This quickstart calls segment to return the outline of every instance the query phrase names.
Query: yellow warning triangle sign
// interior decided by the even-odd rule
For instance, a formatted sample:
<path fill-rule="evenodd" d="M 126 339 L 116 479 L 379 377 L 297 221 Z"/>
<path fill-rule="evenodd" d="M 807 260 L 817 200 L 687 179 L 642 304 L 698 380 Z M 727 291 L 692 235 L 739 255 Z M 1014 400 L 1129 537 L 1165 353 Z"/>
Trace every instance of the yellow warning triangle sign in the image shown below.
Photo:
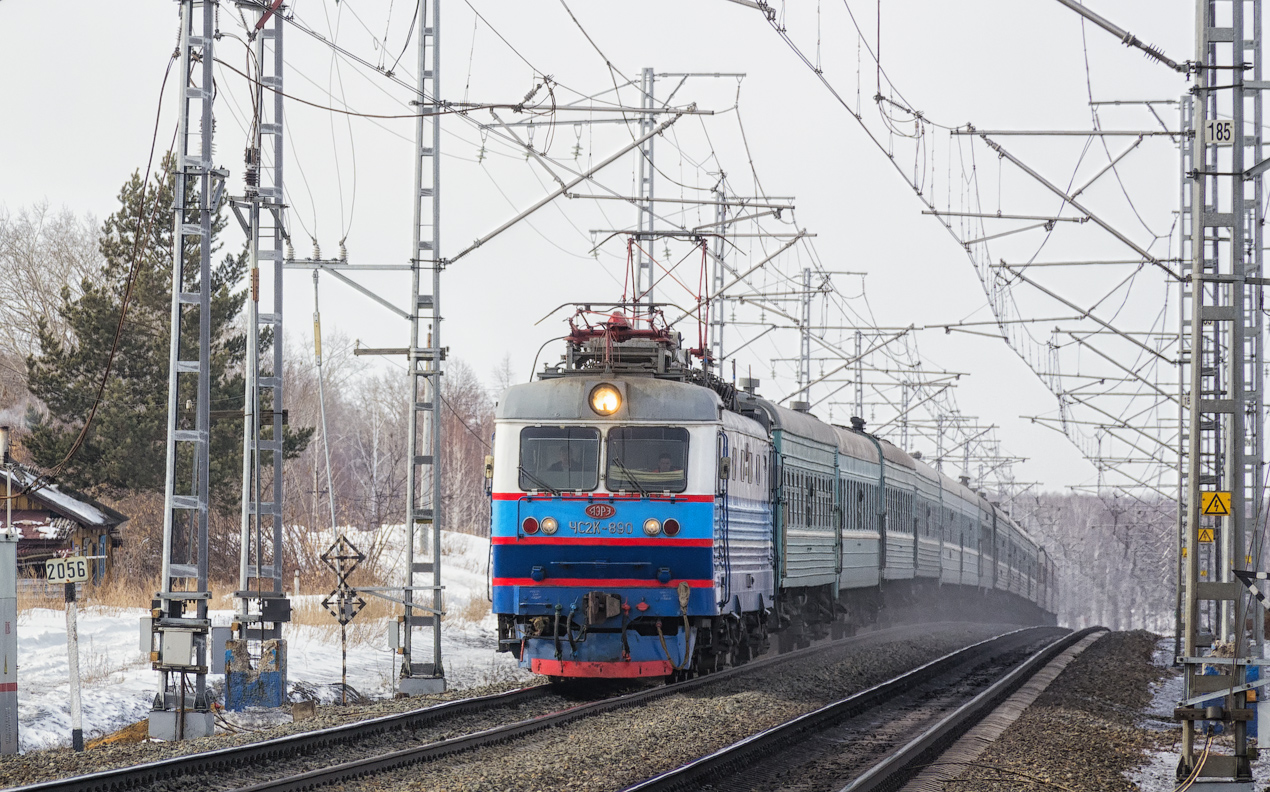
<path fill-rule="evenodd" d="M 1201 495 L 1201 511 L 1204 516 L 1230 516 L 1231 492 L 1203 492 Z"/>
<path fill-rule="evenodd" d="M 1214 540 L 1214 534 L 1213 529 L 1207 528 L 1201 528 L 1198 533 L 1198 541 L 1202 543 L 1212 543 Z"/>

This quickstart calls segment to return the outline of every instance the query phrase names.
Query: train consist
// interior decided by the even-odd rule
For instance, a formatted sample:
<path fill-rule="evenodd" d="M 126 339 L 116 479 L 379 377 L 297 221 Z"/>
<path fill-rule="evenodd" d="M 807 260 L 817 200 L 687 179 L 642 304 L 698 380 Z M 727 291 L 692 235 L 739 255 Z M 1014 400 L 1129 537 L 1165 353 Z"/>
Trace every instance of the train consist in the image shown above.
<path fill-rule="evenodd" d="M 789 409 L 692 367 L 674 332 L 649 320 L 637 327 L 619 311 L 592 322 L 583 310 L 571 321 L 564 359 L 533 382 L 510 387 L 498 404 L 491 481 L 491 583 L 501 651 L 511 651 L 523 668 L 551 677 L 682 677 L 744 662 L 765 650 L 772 636 L 791 646 L 906 613 L 1017 622 L 1053 622 L 1055 570 L 1045 551 L 995 504 L 864 429 L 858 418 L 850 428 L 825 424 L 804 410 Z"/>

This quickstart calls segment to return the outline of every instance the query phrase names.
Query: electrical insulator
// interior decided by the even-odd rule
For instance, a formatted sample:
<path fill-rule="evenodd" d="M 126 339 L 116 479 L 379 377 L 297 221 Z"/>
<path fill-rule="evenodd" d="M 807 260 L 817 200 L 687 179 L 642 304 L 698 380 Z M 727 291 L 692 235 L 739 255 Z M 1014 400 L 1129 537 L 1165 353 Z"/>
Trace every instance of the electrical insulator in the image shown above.
<path fill-rule="evenodd" d="M 342 239 L 340 243 L 339 256 L 339 260 L 344 263 L 347 263 L 348 257 L 347 250 L 345 244 Z"/>
<path fill-rule="evenodd" d="M 312 258 L 315 262 L 321 260 L 321 253 L 320 248 L 315 238 L 313 241 L 313 247 Z"/>
<path fill-rule="evenodd" d="M 286 242 L 285 254 L 288 261 L 293 261 L 295 257 L 293 245 L 289 239 Z"/>

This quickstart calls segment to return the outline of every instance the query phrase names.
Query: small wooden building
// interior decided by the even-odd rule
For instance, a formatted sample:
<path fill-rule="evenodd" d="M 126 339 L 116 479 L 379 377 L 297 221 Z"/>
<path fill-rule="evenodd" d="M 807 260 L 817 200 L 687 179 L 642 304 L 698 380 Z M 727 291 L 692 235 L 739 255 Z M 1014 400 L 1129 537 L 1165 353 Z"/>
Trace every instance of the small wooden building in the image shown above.
<path fill-rule="evenodd" d="M 122 546 L 121 527 L 129 518 L 105 505 L 81 494 L 50 484 L 16 497 L 12 504 L 13 528 L 20 534 L 17 551 L 20 576 L 40 578 L 44 576 L 45 561 L 56 556 L 80 555 L 92 558 L 93 583 L 100 583 L 109 577 L 114 550 Z M 35 482 L 37 476 L 15 464 L 11 469 L 13 490 L 15 494 Z M 0 497 L 7 495 L 7 482 L 4 469 L 0 467 Z M 7 530 L 5 504 L 0 500 L 0 530 Z"/>

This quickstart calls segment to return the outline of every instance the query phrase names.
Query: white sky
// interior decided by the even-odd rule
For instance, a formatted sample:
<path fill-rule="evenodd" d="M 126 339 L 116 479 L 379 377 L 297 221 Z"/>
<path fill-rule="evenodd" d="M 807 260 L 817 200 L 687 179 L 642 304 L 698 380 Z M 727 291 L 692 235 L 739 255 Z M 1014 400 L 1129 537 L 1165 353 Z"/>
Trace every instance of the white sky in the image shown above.
<path fill-rule="evenodd" d="M 737 192 L 753 191 L 749 157 L 767 194 L 796 197 L 796 227 L 817 234 L 814 248 L 826 270 L 866 271 L 869 304 L 881 326 L 926 325 L 992 317 L 966 252 L 923 209 L 894 167 L 757 12 L 722 0 L 651 0 L 639 4 L 566 0 L 616 71 L 633 79 L 645 65 L 663 72 L 744 72 L 739 107 L 750 155 L 741 141 L 735 111 L 683 119 L 656 145 L 657 166 L 686 188 L 658 181 L 658 196 L 698 195 L 721 165 Z M 0 204 L 12 212 L 41 200 L 104 220 L 128 174 L 145 166 L 163 72 L 176 41 L 178 4 L 169 0 L 32 2 L 0 0 Z M 1189 84 L 1088 25 L 1088 84 L 1080 18 L 1053 0 L 891 1 L 881 4 L 881 64 L 911 105 L 939 124 L 1014 129 L 1085 129 L 1090 123 L 1089 99 L 1176 99 Z M 563 302 L 619 298 L 625 242 L 616 238 L 592 259 L 590 229 L 627 227 L 636 211 L 626 203 L 561 200 L 446 271 L 444 345 L 486 379 L 506 353 L 523 379 L 540 344 L 562 333 L 562 315 L 534 324 Z M 291 102 L 287 107 L 286 181 L 297 256 L 308 256 L 312 232 L 329 258 L 345 235 L 351 263 L 404 263 L 409 255 L 413 121 L 349 120 Z M 919 348 L 934 366 L 971 374 L 955 387 L 961 411 L 997 425 L 1006 450 L 1030 459 L 1015 470 L 1016 478 L 1053 488 L 1095 481 L 1094 470 L 1062 436 L 1018 417 L 1054 413 L 1054 397 L 1000 340 L 936 330 L 918 333 Z M 477 125 L 450 116 L 443 123 L 443 253 L 449 257 L 553 188 L 551 178 L 493 139 L 481 164 Z M 615 78 L 557 1 L 470 0 L 539 73 L 588 94 L 611 87 Z M 535 72 L 474 17 L 468 3 L 445 0 L 442 96 L 455 101 L 517 102 L 536 84 Z M 844 12 L 849 7 L 876 46 L 878 3 L 824 0 L 789 5 L 788 33 L 813 59 L 818 47 L 827 80 L 874 119 L 875 70 Z M 358 112 L 402 114 L 406 90 L 343 60 L 335 72 L 330 48 L 288 26 L 286 92 L 324 106 L 340 96 Z M 400 52 L 414 4 L 406 0 L 298 0 L 290 5 L 305 24 L 375 63 L 386 28 L 390 62 Z M 1091 7 L 1180 61 L 1193 57 L 1193 4 L 1182 0 L 1102 0 Z M 1178 191 L 1176 151 L 1163 139 L 1148 140 L 1124 167 L 1125 183 L 1148 228 L 1167 234 Z M 325 276 L 322 281 L 323 330 L 376 346 L 405 346 L 407 324 Z M 231 170 L 231 192 L 242 193 L 243 108 L 250 106 L 243 78 L 218 68 L 217 163 Z M 989 158 L 977 161 L 984 208 L 1009 212 L 1052 214 L 1059 205 L 1015 172 Z M 1071 182 L 1084 140 L 999 138 L 1006 146 L 1058 184 Z M 770 397 L 792 391 L 792 369 L 782 363 L 772 384 L 772 358 L 797 355 L 796 335 L 775 332 L 742 354 Z M 602 159 L 631 138 L 619 124 L 557 130 L 550 155 Z M 311 340 L 312 285 L 308 272 L 287 273 L 286 331 L 305 349 Z M 1040 257 L 1057 260 L 1077 255 L 1127 258 L 1127 249 L 1082 227 L 1080 235 L 1056 242 Z M 690 80 L 674 99 L 726 112 L 738 96 L 736 79 Z M 1151 240 L 1111 183 L 1088 199 L 1145 247 Z M 1053 276 L 1069 297 L 1100 294 L 1125 272 L 1086 268 Z M 939 135 L 925 175 L 937 195 L 949 187 L 948 138 Z M 1156 124 L 1138 109 L 1110 109 L 1101 116 L 1106 128 L 1147 129 Z M 604 171 L 602 182 L 624 194 L 633 194 L 633 154 Z M 408 277 L 380 275 L 362 281 L 400 302 Z M 160 151 L 173 133 L 175 104 L 171 82 L 159 125 Z M 217 56 L 242 69 L 244 46 L 227 35 L 217 45 Z M 222 31 L 242 35 L 232 4 L 220 8 Z M 1071 311 L 1041 300 L 1026 304 L 1039 315 L 1060 317 Z M 760 246 L 747 239 L 737 265 L 762 258 Z M 1146 305 L 1165 296 L 1162 279 L 1144 286 Z M 1081 166 L 1089 176 L 1107 160 L 1097 149 Z M 897 167 L 920 171 L 896 139 Z M 784 266 L 791 273 L 810 261 L 802 248 Z M 1041 236 L 1019 240 L 1022 258 L 1035 252 Z M 858 278 L 837 279 L 843 294 L 858 295 Z M 413 83 L 413 45 L 398 68 Z M 706 207 L 685 219 L 693 225 L 714 220 Z M 1165 107 L 1162 118 L 1175 128 L 1177 108 Z M 832 419 L 844 423 L 850 408 L 837 405 Z M 233 247 L 242 239 L 232 226 L 224 240 Z M 1151 252 L 1174 256 L 1163 239 Z M 698 274 L 692 262 L 683 273 L 694 285 Z M 632 105 L 639 95 L 627 88 L 620 95 Z M 696 325 L 679 328 L 695 341 Z"/>

